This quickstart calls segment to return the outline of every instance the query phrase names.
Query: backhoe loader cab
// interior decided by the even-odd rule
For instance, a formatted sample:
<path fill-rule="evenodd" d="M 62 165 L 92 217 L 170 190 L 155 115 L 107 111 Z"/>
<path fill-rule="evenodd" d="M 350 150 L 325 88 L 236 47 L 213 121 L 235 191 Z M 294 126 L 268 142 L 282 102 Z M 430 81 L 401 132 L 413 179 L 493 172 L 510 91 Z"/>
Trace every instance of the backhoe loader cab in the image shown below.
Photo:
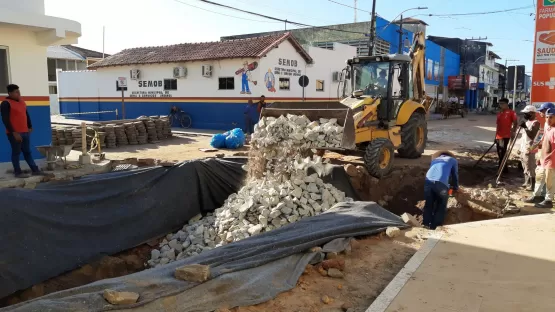
<path fill-rule="evenodd" d="M 360 100 L 366 98 L 380 98 L 380 103 L 377 113 L 377 120 L 381 122 L 381 127 L 388 128 L 397 124 L 391 121 L 396 119 L 401 104 L 412 97 L 410 85 L 410 68 L 411 58 L 407 55 L 393 54 L 395 55 L 389 55 L 358 57 L 348 60 L 351 70 L 352 84 L 352 90 L 358 90 L 352 96 L 360 101 L 352 101 L 354 107 L 350 107 L 355 111 L 359 111 L 366 101 Z"/>

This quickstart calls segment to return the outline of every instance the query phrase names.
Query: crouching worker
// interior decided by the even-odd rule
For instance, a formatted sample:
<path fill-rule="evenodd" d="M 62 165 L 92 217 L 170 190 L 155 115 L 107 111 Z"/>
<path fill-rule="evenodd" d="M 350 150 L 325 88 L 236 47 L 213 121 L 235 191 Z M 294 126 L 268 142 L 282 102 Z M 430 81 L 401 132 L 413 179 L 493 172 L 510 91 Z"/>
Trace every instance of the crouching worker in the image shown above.
<path fill-rule="evenodd" d="M 424 190 L 425 202 L 423 217 L 423 225 L 433 229 L 443 224 L 445 217 L 449 195 L 449 180 L 451 179 L 453 191 L 458 191 L 459 186 L 458 177 L 458 163 L 453 154 L 447 151 L 438 151 L 432 155 L 432 160 L 430 168 L 427 172 Z"/>
<path fill-rule="evenodd" d="M 540 129 L 540 122 L 536 118 L 536 108 L 532 105 L 527 105 L 522 111 L 525 121 L 520 122 L 520 126 L 525 132 L 521 141 L 521 146 L 520 151 L 521 157 L 521 161 L 524 171 L 524 176 L 525 180 L 523 186 L 528 191 L 533 191 L 535 186 L 536 159 L 536 151 L 531 149 L 531 148 L 535 139 Z"/>

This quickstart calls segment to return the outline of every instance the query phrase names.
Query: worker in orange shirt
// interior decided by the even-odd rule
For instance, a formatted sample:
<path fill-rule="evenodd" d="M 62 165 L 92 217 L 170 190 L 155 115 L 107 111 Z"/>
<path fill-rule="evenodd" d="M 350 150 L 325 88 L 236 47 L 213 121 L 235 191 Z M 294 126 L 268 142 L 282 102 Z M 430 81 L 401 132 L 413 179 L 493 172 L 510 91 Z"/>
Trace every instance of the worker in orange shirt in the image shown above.
<path fill-rule="evenodd" d="M 518 128 L 517 120 L 518 120 L 517 116 L 515 112 L 509 108 L 509 103 L 508 99 L 504 98 L 499 101 L 499 105 L 501 110 L 497 115 L 496 140 L 497 151 L 499 159 L 499 167 L 501 167 L 502 162 L 506 154 L 509 143 L 511 139 L 515 137 L 517 126 Z M 508 168 L 506 165 L 503 171 L 505 173 L 508 173 Z"/>

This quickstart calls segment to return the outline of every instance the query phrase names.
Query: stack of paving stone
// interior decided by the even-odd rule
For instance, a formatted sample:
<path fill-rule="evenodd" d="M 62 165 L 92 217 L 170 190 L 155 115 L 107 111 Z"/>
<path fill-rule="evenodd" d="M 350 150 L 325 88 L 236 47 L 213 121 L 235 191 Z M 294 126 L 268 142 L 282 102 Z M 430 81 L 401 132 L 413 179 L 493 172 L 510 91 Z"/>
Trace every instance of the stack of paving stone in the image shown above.
<path fill-rule="evenodd" d="M 64 145 L 66 144 L 66 140 L 64 132 L 64 128 L 57 128 L 56 130 L 56 134 L 58 141 L 58 145 Z"/>
<path fill-rule="evenodd" d="M 82 148 L 82 147 L 81 128 L 74 128 L 71 133 L 72 133 L 73 140 L 74 142 L 73 149 L 76 150 L 81 150 Z"/>
<path fill-rule="evenodd" d="M 105 142 L 106 148 L 115 148 L 116 146 L 116 135 L 114 129 L 115 124 L 109 124 L 104 127 L 106 135 Z"/>
<path fill-rule="evenodd" d="M 116 139 L 117 145 L 120 146 L 128 145 L 129 143 L 125 132 L 124 125 L 115 125 L 114 128 Z"/>
<path fill-rule="evenodd" d="M 63 132 L 64 134 L 65 139 L 65 143 L 66 145 L 70 145 L 74 143 L 74 140 L 72 132 L 73 132 L 73 128 L 65 128 Z"/>
<path fill-rule="evenodd" d="M 53 129 L 51 129 L 51 145 L 54 146 L 58 146 L 59 144 L 57 134 L 57 132 L 55 128 Z"/>
<path fill-rule="evenodd" d="M 155 124 L 156 133 L 157 133 L 158 140 L 162 140 L 165 139 L 164 130 L 163 131 L 164 123 L 165 123 L 162 119 L 158 118 L 154 120 Z"/>
<path fill-rule="evenodd" d="M 134 125 L 138 134 L 137 137 L 138 144 L 146 144 L 147 142 L 147 130 L 143 121 L 136 121 L 138 122 L 134 122 Z"/>
<path fill-rule="evenodd" d="M 156 143 L 158 142 L 158 138 L 156 130 L 156 126 L 154 121 L 153 119 L 149 119 L 145 121 L 144 121 L 148 135 L 148 142 L 151 143 Z"/>
<path fill-rule="evenodd" d="M 134 123 L 125 123 L 124 125 L 125 133 L 127 136 L 128 141 L 130 145 L 137 145 L 138 143 L 137 139 L 138 133 Z"/>
<path fill-rule="evenodd" d="M 165 137 L 165 138 L 169 138 L 172 136 L 171 129 L 171 125 L 170 120 L 166 117 L 162 117 L 161 120 L 163 120 L 163 133 Z"/>

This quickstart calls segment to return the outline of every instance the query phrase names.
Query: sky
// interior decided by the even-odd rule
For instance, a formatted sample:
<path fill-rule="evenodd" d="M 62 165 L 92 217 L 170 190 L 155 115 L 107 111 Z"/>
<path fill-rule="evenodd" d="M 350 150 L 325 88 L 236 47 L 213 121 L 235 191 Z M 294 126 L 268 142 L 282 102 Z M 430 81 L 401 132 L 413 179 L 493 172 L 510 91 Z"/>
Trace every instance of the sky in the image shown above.
<path fill-rule="evenodd" d="M 127 48 L 163 45 L 192 42 L 218 41 L 221 36 L 277 30 L 284 30 L 284 23 L 270 20 L 218 7 L 195 0 L 45 0 L 46 14 L 78 21 L 82 27 L 82 36 L 79 40 L 78 46 L 102 52 L 103 41 L 101 37 L 105 26 L 105 52 L 112 54 Z M 487 37 L 487 41 L 494 45 L 492 50 L 502 57 L 501 64 L 507 59 L 520 60 L 509 64 L 526 65 L 526 72 L 531 72 L 535 21 L 531 13 L 535 13 L 533 6 L 537 0 L 377 0 L 377 14 L 386 19 L 392 20 L 403 10 L 418 7 L 428 7 L 428 10 L 413 10 L 405 13 L 405 17 L 413 16 L 428 23 L 427 35 L 466 38 Z M 354 0 L 213 0 L 213 1 L 242 9 L 296 22 L 318 26 L 354 22 L 354 9 L 337 4 L 333 1 L 353 6 Z M 524 9 L 504 13 L 481 15 L 437 17 L 426 14 L 444 14 L 481 12 L 501 10 L 521 7 L 529 7 Z M 362 21 L 370 19 L 372 0 L 358 0 L 357 20 Z M 296 27 L 288 25 L 288 29 Z"/>

